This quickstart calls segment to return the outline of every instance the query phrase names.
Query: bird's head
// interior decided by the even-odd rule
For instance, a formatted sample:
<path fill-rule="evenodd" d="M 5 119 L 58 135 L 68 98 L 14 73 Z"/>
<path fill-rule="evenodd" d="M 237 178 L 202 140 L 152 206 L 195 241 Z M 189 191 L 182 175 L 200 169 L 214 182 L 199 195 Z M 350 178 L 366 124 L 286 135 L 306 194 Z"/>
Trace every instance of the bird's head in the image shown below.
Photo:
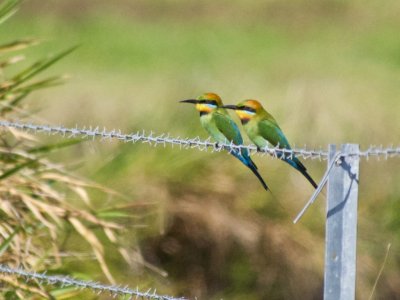
<path fill-rule="evenodd" d="M 190 103 L 195 104 L 196 110 L 197 110 L 202 114 L 207 114 L 215 110 L 223 105 L 221 99 L 217 94 L 213 93 L 205 93 L 201 95 L 196 99 L 190 99 L 179 101 L 182 103 Z"/>
<path fill-rule="evenodd" d="M 245 124 L 252 119 L 258 115 L 263 109 L 261 104 L 256 100 L 248 99 L 250 100 L 245 100 L 241 102 L 236 105 L 229 105 L 221 106 L 224 108 L 231 109 L 235 110 L 235 111 L 242 123 L 243 124 Z"/>

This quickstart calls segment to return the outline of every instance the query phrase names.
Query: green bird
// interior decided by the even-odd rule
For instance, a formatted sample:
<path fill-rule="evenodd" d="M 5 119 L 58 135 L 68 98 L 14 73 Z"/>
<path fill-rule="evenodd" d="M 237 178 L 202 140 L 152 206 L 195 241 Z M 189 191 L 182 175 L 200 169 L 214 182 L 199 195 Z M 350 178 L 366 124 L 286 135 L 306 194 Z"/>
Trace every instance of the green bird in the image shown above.
<path fill-rule="evenodd" d="M 239 128 L 229 115 L 227 111 L 222 107 L 223 105 L 221 98 L 217 94 L 211 93 L 206 93 L 195 99 L 182 100 L 181 103 L 190 103 L 195 104 L 195 108 L 200 114 L 200 121 L 203 128 L 219 143 L 229 143 L 231 142 L 236 145 L 243 145 L 243 140 Z M 246 149 L 235 149 L 229 152 L 238 159 L 252 171 L 263 185 L 264 189 L 268 191 L 269 189 L 267 185 L 259 173 L 256 166 L 249 156 L 249 151 Z"/>
<path fill-rule="evenodd" d="M 231 105 L 221 106 L 224 108 L 235 110 L 248 136 L 255 145 L 259 148 L 263 148 L 267 146 L 268 142 L 274 146 L 283 149 L 291 149 L 290 145 L 285 135 L 272 115 L 266 111 L 258 101 L 249 99 L 242 102 L 236 105 Z M 294 156 L 290 158 L 283 158 L 283 160 L 289 164 L 305 176 L 315 189 L 319 186 L 316 183 L 307 172 L 306 168 L 297 157 Z"/>

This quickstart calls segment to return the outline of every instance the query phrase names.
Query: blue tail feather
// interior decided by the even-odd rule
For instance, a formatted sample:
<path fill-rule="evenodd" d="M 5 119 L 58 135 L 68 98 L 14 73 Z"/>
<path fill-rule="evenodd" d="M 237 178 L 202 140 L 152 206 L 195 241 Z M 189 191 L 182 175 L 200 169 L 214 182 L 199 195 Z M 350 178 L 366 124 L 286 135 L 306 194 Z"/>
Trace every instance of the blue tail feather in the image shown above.
<path fill-rule="evenodd" d="M 284 159 L 284 161 L 291 165 L 293 167 L 306 177 L 307 180 L 311 183 L 314 188 L 318 188 L 318 186 L 317 184 L 308 173 L 306 167 L 302 164 L 298 158 L 294 157 L 293 159 Z"/>
<path fill-rule="evenodd" d="M 230 153 L 238 159 L 252 171 L 259 180 L 266 191 L 270 190 L 268 186 L 263 179 L 257 170 L 258 170 L 257 166 L 255 164 L 251 159 L 250 156 L 246 155 L 244 156 L 238 152 L 231 151 L 233 152 Z"/>

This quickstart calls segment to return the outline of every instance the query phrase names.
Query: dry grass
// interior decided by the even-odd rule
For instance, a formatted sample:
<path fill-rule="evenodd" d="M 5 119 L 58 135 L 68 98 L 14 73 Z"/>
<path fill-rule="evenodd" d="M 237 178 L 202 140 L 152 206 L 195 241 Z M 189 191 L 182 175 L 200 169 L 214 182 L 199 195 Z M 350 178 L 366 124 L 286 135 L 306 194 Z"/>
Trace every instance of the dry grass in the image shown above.
<path fill-rule="evenodd" d="M 52 152 L 77 143 L 75 140 L 53 144 L 42 144 L 32 135 L 10 129 L 2 129 L 0 137 L 0 253 L 0 263 L 15 267 L 20 266 L 37 271 L 44 270 L 55 271 L 63 266 L 63 259 L 69 256 L 65 242 L 72 233 L 67 228 L 74 229 L 75 234 L 79 235 L 83 243 L 88 243 L 102 271 L 110 282 L 115 283 L 105 258 L 105 250 L 100 236 L 104 235 L 108 241 L 116 246 L 123 257 L 131 264 L 126 248 L 122 247 L 117 235 L 123 229 L 122 225 L 97 215 L 88 193 L 88 189 L 96 189 L 105 194 L 119 196 L 113 192 L 69 173 L 63 165 L 53 163 L 48 157 Z M 2 119 L 20 118 L 30 114 L 24 109 L 23 100 L 34 91 L 63 83 L 63 76 L 54 76 L 36 79 L 39 74 L 75 49 L 74 47 L 26 66 L 18 68 L 18 64 L 26 58 L 19 52 L 37 44 L 38 40 L 19 40 L 0 45 L 0 113 Z M 22 299 L 39 296 L 52 299 L 51 293 L 58 288 L 45 288 L 38 282 L 23 283 L 19 279 L 2 275 L 1 293 L 6 297 L 14 297 Z M 0 6 L 0 23 L 15 12 L 20 1 L 4 1 Z M 9 70 L 12 65 L 13 71 Z"/>

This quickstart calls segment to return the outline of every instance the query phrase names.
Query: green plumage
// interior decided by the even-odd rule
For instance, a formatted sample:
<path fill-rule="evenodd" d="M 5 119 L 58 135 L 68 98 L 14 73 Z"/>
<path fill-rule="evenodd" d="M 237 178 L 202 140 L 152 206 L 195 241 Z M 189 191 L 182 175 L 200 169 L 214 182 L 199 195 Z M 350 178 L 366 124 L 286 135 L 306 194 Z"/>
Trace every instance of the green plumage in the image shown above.
<path fill-rule="evenodd" d="M 268 145 L 268 142 L 274 146 L 278 146 L 282 148 L 290 149 L 291 148 L 289 143 L 275 119 L 269 113 L 264 110 L 264 111 L 257 114 L 248 122 L 244 124 L 244 128 L 247 134 L 252 141 L 259 147 L 264 147 Z"/>
<path fill-rule="evenodd" d="M 220 97 L 213 93 L 206 93 L 195 99 L 187 99 L 180 102 L 196 104 L 196 108 L 200 113 L 200 119 L 202 127 L 219 143 L 233 143 L 236 145 L 243 145 L 243 140 L 239 128 L 231 118 L 226 110 L 222 106 L 222 101 Z M 256 166 L 249 156 L 249 152 L 246 148 L 238 150 L 236 149 L 231 149 L 230 154 L 237 158 L 253 172 L 266 190 L 270 190 L 257 170 Z"/>
<path fill-rule="evenodd" d="M 218 108 L 213 111 L 200 117 L 201 124 L 206 131 L 218 142 L 223 143 L 228 143 L 232 141 L 233 143 L 238 145 L 243 144 L 243 140 L 241 136 L 240 132 L 237 126 L 228 114 L 226 110 L 222 108 Z"/>
<path fill-rule="evenodd" d="M 284 149 L 291 149 L 290 145 L 286 137 L 276 121 L 271 114 L 268 113 L 257 100 L 246 100 L 235 106 L 231 105 L 224 106 L 227 108 L 234 109 L 241 120 L 247 135 L 258 148 L 265 148 L 269 142 L 272 146 Z M 303 174 L 312 185 L 317 189 L 317 185 L 316 183 L 307 172 L 305 167 L 298 158 L 293 156 L 294 157 L 281 158 L 286 162 Z"/>
<path fill-rule="evenodd" d="M 243 140 L 238 127 L 234 121 L 231 118 L 225 109 L 221 108 L 217 108 L 206 114 L 202 114 L 200 118 L 201 123 L 203 127 L 217 142 L 224 143 L 228 143 L 232 142 L 236 145 L 243 145 Z M 250 169 L 256 176 L 259 180 L 263 186 L 265 190 L 269 190 L 267 185 L 257 170 L 258 168 L 250 158 L 249 153 L 247 149 L 241 149 L 241 151 L 231 151 L 230 153 L 238 159 Z"/>

